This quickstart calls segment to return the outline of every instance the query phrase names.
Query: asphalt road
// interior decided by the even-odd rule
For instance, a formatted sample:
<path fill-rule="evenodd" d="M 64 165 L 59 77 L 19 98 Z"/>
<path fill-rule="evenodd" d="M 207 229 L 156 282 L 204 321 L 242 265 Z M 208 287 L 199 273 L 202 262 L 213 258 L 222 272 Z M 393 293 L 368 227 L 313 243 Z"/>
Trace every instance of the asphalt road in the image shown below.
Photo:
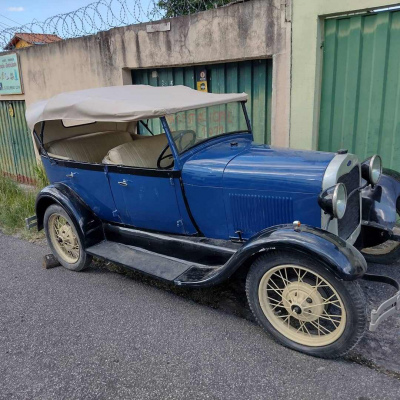
<path fill-rule="evenodd" d="M 174 292 L 171 288 L 158 285 L 151 280 L 114 273 L 95 266 L 82 273 L 70 272 L 60 267 L 50 270 L 41 269 L 42 258 L 47 252 L 46 248 L 0 234 L 0 399 L 69 399 L 332 399 L 400 399 L 400 377 L 346 360 L 330 361 L 312 358 L 284 348 L 275 343 L 256 325 L 247 319 L 243 298 L 222 301 L 215 290 L 202 295 L 197 292 Z M 221 292 L 233 293 L 236 289 L 226 288 Z M 232 307 L 240 310 L 232 313 Z"/>

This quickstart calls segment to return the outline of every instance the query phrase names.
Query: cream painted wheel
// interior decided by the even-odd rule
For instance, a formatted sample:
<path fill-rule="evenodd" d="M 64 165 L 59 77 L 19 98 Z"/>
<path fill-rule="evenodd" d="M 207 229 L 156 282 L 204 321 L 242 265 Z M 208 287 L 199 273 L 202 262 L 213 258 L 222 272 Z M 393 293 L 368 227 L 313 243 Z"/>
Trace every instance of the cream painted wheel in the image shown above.
<path fill-rule="evenodd" d="M 320 275 L 304 267 L 295 265 L 281 265 L 271 269 L 265 273 L 260 282 L 258 293 L 260 305 L 266 316 L 275 329 L 289 339 L 300 344 L 308 346 L 326 346 L 336 341 L 343 334 L 346 324 L 346 311 L 340 296 L 331 284 Z"/>
<path fill-rule="evenodd" d="M 92 258 L 89 254 L 87 254 L 82 243 L 83 237 L 79 236 L 78 233 L 80 228 L 61 206 L 57 204 L 51 204 L 46 210 L 44 216 L 44 227 L 49 247 L 54 255 L 65 268 L 74 271 L 82 271 L 90 265 Z"/>
<path fill-rule="evenodd" d="M 48 221 L 48 227 L 49 231 L 50 239 L 55 249 L 60 257 L 66 262 L 70 264 L 74 264 L 78 262 L 80 257 L 80 248 L 78 239 L 72 227 L 69 223 L 65 217 L 59 214 L 52 214 Z"/>
<path fill-rule="evenodd" d="M 325 358 L 336 358 L 345 354 L 355 346 L 362 337 L 366 329 L 366 302 L 362 291 L 357 281 L 344 281 L 334 274 L 331 266 L 321 261 L 311 254 L 307 254 L 293 250 L 273 250 L 258 256 L 253 262 L 247 275 L 246 282 L 246 293 L 249 305 L 258 323 L 277 341 L 285 346 L 310 355 Z"/>

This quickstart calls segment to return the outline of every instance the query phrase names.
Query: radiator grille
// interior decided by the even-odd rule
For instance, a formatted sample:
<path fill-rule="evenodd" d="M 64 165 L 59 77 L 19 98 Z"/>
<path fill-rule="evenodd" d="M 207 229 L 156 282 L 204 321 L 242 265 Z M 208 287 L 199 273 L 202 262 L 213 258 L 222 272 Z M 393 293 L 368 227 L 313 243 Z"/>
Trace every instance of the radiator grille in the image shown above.
<path fill-rule="evenodd" d="M 356 229 L 360 222 L 360 195 L 358 191 L 356 191 L 352 194 L 353 191 L 359 187 L 360 183 L 359 166 L 357 165 L 348 173 L 338 178 L 338 183 L 343 183 L 346 187 L 348 196 L 348 200 L 345 214 L 342 219 L 338 220 L 338 234 L 342 239 L 347 240 L 350 236 Z"/>
<path fill-rule="evenodd" d="M 339 183 L 343 183 L 346 187 L 347 191 L 348 196 L 351 192 L 360 186 L 359 170 L 359 166 L 357 164 L 350 172 L 339 177 L 337 182 Z"/>

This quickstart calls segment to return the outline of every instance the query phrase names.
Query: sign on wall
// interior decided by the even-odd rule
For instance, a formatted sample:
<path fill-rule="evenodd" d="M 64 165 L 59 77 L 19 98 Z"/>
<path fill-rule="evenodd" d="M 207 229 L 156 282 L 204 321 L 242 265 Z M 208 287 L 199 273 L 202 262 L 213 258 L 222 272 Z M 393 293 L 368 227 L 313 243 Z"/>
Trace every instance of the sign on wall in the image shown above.
<path fill-rule="evenodd" d="M 207 73 L 206 69 L 202 69 L 202 70 L 198 72 L 197 77 L 197 90 L 199 91 L 208 92 L 207 81 Z"/>
<path fill-rule="evenodd" d="M 21 78 L 20 73 L 19 62 L 17 54 L 13 53 L 13 54 L 4 55 L 0 56 L 0 95 L 19 94 L 23 93 Z"/>

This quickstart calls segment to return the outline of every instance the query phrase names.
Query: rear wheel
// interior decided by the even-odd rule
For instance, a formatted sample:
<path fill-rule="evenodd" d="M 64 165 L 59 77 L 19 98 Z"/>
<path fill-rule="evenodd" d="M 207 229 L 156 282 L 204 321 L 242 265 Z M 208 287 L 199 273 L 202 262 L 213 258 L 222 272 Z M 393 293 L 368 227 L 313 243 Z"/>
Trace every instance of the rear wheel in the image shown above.
<path fill-rule="evenodd" d="M 337 278 L 329 271 L 316 261 L 302 255 L 275 252 L 267 255 L 260 256 L 253 264 L 247 276 L 246 289 L 249 304 L 259 324 L 279 342 L 288 347 L 315 356 L 326 358 L 334 358 L 346 354 L 361 338 L 365 330 L 366 322 L 366 306 L 364 296 L 357 282 L 345 282 Z"/>
<path fill-rule="evenodd" d="M 58 205 L 52 205 L 46 209 L 44 217 L 44 227 L 48 243 L 54 255 L 65 268 L 75 271 L 80 271 L 84 269 L 90 264 L 92 257 L 86 254 L 84 250 L 75 225 L 74 223 L 62 207 Z"/>

